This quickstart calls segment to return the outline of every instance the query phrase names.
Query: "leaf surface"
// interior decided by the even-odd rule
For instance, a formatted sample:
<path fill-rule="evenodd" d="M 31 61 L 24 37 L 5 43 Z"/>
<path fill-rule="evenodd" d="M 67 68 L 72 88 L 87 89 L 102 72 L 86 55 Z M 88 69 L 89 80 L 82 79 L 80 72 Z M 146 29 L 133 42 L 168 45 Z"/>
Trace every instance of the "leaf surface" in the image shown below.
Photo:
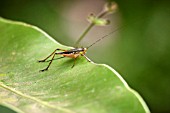
<path fill-rule="evenodd" d="M 0 17 L 0 86 L 0 104 L 8 108 L 17 112 L 24 113 L 92 113 L 149 113 L 149 110 L 145 103 L 138 93 L 131 89 L 119 74 L 115 70 L 108 66 L 104 64 L 99 64 L 91 63 L 87 62 L 85 58 L 81 57 L 77 59 L 75 67 L 71 68 L 73 64 L 74 60 L 68 58 L 64 58 L 59 60 L 55 60 L 52 64 L 48 71 L 44 72 L 39 72 L 39 70 L 45 68 L 48 64 L 48 62 L 44 63 L 38 63 L 37 61 L 44 58 L 54 51 L 56 48 L 69 49 L 69 47 L 64 46 L 60 44 L 53 39 L 44 32 L 38 28 L 24 23 L 17 22 L 6 20 Z"/>

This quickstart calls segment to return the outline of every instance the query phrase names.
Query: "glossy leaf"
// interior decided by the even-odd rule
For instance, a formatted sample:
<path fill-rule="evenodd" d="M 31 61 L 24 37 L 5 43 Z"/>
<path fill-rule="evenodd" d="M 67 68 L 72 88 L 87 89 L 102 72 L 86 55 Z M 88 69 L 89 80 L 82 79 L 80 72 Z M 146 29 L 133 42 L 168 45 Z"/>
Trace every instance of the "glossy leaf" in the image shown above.
<path fill-rule="evenodd" d="M 71 68 L 73 64 L 74 60 L 68 58 L 64 58 L 59 60 L 55 60 L 47 72 L 39 72 L 39 70 L 45 68 L 48 64 L 48 62 L 44 63 L 39 63 L 36 61 L 45 57 L 55 50 L 56 48 L 69 49 L 69 47 L 64 46 L 58 43 L 44 32 L 38 28 L 33 26 L 18 22 L 11 21 L 0 18 L 0 85 L 0 104 L 8 108 L 17 112 L 24 113 L 36 112 L 37 113 L 113 113 L 146 113 L 150 112 L 145 103 L 138 93 L 131 89 L 119 74 L 115 70 L 108 66 L 104 64 L 99 64 L 91 63 L 87 62 L 85 58 L 81 57 L 82 58 L 77 59 L 75 67 Z"/>

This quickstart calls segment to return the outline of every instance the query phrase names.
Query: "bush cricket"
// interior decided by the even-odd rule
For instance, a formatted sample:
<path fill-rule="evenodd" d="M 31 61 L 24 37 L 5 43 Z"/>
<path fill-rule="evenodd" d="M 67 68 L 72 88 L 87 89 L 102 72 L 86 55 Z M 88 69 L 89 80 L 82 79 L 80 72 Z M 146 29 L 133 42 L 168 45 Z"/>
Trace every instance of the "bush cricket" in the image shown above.
<path fill-rule="evenodd" d="M 47 71 L 51 64 L 54 59 L 55 55 L 59 55 L 63 56 L 56 59 L 60 59 L 66 57 L 73 58 L 74 60 L 74 64 L 73 62 L 72 69 L 75 65 L 76 59 L 80 56 L 81 56 L 85 57 L 88 62 L 91 62 L 91 60 L 85 55 L 88 49 L 103 39 L 107 37 L 113 33 L 119 30 L 121 30 L 119 29 L 123 27 L 119 27 L 117 28 L 113 31 L 97 40 L 89 46 L 85 48 L 83 47 L 78 48 L 78 47 L 71 49 L 67 50 L 61 49 L 58 48 L 53 51 L 55 52 L 53 52 L 48 56 L 44 59 L 43 60 L 39 60 L 39 62 L 46 62 L 48 58 L 52 56 L 52 59 L 47 61 L 51 61 L 50 62 L 46 68 L 39 71 Z M 58 51 L 63 51 L 61 52 L 56 52 Z"/>
<path fill-rule="evenodd" d="M 87 50 L 95 44 L 103 39 L 123 27 L 119 27 L 117 28 L 113 31 L 106 35 L 102 37 L 93 43 L 89 46 L 85 48 L 83 47 L 78 48 L 78 47 L 72 49 L 66 50 L 58 48 L 53 51 L 55 52 L 52 52 L 49 56 L 42 60 L 39 60 L 39 62 L 46 62 L 48 58 L 52 56 L 52 59 L 47 61 L 51 61 L 50 62 L 46 68 L 42 70 L 39 71 L 47 71 L 50 66 L 55 59 L 54 59 L 55 55 L 59 55 L 63 56 L 56 59 L 58 59 L 66 57 L 73 58 L 74 60 L 74 64 L 72 65 L 72 69 L 75 65 L 76 59 L 80 56 L 82 56 L 86 58 L 87 60 L 87 61 L 91 62 L 89 58 L 88 60 L 88 56 L 87 58 L 86 55 L 85 56 Z M 113 13 L 117 8 L 117 4 L 115 2 L 111 2 L 111 3 L 106 4 L 102 12 L 97 16 L 96 16 L 93 14 L 91 14 L 88 18 L 88 20 L 90 23 L 86 30 L 85 31 L 80 37 L 76 43 L 77 46 L 79 43 L 84 37 L 87 33 L 94 25 L 103 26 L 108 24 L 109 22 L 109 21 L 102 18 L 103 17 L 106 15 Z M 57 52 L 57 51 L 61 51 L 62 52 Z"/>

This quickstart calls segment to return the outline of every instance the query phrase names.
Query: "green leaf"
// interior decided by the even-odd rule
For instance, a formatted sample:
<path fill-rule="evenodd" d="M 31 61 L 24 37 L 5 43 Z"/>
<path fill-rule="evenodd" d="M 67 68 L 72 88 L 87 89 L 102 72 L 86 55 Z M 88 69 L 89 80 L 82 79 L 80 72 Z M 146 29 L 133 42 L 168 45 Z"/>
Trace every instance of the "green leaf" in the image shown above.
<path fill-rule="evenodd" d="M 119 74 L 115 70 L 108 66 L 103 64 L 99 64 L 91 63 L 87 62 L 83 57 L 77 59 L 75 67 L 71 68 L 74 61 L 72 59 L 66 58 L 54 61 L 48 71 L 44 72 L 39 72 L 39 70 L 45 68 L 49 63 L 39 63 L 36 61 L 45 57 L 55 50 L 56 48 L 69 49 L 69 47 L 64 46 L 58 43 L 53 39 L 41 30 L 36 27 L 27 24 L 16 22 L 11 21 L 0 18 L 0 86 L 0 104 L 10 109 L 20 113 L 28 113 L 32 112 L 41 113 L 105 113 L 112 113 L 110 112 L 119 113 L 149 113 L 149 110 L 145 103 L 138 93 L 131 89 Z"/>

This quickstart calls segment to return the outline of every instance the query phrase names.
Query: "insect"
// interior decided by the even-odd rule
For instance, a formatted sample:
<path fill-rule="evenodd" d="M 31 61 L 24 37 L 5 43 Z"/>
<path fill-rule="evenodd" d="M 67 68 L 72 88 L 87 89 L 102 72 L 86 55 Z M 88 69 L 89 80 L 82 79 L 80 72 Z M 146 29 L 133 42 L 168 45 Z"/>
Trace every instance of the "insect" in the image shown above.
<path fill-rule="evenodd" d="M 69 57 L 74 59 L 74 64 L 72 65 L 72 69 L 75 65 L 76 59 L 80 56 L 86 57 L 87 61 L 91 62 L 90 59 L 87 58 L 85 54 L 86 54 L 87 50 L 95 44 L 103 39 L 123 27 L 119 27 L 117 28 L 113 31 L 106 35 L 102 37 L 93 43 L 89 46 L 85 48 L 84 47 L 76 48 L 78 47 L 71 49 L 67 50 L 61 49 L 58 48 L 53 51 L 55 52 L 53 52 L 48 56 L 44 59 L 43 60 L 39 60 L 39 62 L 45 62 L 49 59 L 48 58 L 52 56 L 52 59 L 48 61 L 50 61 L 50 62 L 46 68 L 42 70 L 39 71 L 47 71 L 50 66 L 52 63 L 54 59 L 55 55 L 59 55 L 63 56 L 58 58 L 58 59 L 66 57 Z M 106 15 L 108 15 L 115 12 L 117 8 L 117 4 L 114 2 L 110 2 L 112 3 L 107 3 L 104 7 L 104 8 L 101 13 L 97 16 L 96 16 L 93 14 L 91 14 L 88 18 L 88 20 L 90 23 L 88 27 L 76 43 L 77 44 L 78 44 L 89 30 L 95 25 L 106 25 L 110 22 L 102 18 L 103 17 Z M 57 51 L 61 51 L 62 52 L 57 52 Z"/>
<path fill-rule="evenodd" d="M 46 68 L 39 71 L 47 71 L 52 63 L 55 57 L 55 55 L 59 55 L 63 56 L 56 59 L 60 59 L 66 57 L 73 58 L 74 60 L 74 64 L 73 62 L 72 68 L 75 66 L 76 60 L 79 56 L 81 56 L 85 57 L 88 62 L 91 62 L 91 60 L 85 55 L 88 49 L 94 45 L 98 42 L 107 37 L 111 34 L 115 32 L 121 28 L 123 27 L 119 27 L 117 28 L 113 31 L 106 35 L 102 37 L 93 43 L 89 46 L 85 48 L 83 47 L 79 48 L 75 48 L 67 50 L 61 49 L 58 48 L 53 51 L 55 52 L 53 52 L 48 56 L 44 59 L 43 60 L 39 60 L 39 62 L 45 62 L 49 59 L 48 58 L 52 56 L 52 59 L 48 61 L 50 61 L 50 62 Z M 62 52 L 57 52 L 57 51 L 61 51 Z"/>
<path fill-rule="evenodd" d="M 66 57 L 73 58 L 74 60 L 74 64 L 72 65 L 72 69 L 75 65 L 76 59 L 77 58 L 80 56 L 84 56 L 87 60 L 87 61 L 91 62 L 91 61 L 87 56 L 86 58 L 85 54 L 87 50 L 87 48 L 74 48 L 69 50 L 57 49 L 47 57 L 45 59 L 41 60 L 38 61 L 41 62 L 45 62 L 48 58 L 52 56 L 52 59 L 51 59 L 49 64 L 48 65 L 45 69 L 39 71 L 45 71 L 49 69 L 47 68 L 49 68 L 51 64 L 54 59 L 55 55 L 59 55 L 63 56 L 58 58 L 58 59 Z M 57 51 L 63 51 L 61 52 L 55 52 Z"/>

